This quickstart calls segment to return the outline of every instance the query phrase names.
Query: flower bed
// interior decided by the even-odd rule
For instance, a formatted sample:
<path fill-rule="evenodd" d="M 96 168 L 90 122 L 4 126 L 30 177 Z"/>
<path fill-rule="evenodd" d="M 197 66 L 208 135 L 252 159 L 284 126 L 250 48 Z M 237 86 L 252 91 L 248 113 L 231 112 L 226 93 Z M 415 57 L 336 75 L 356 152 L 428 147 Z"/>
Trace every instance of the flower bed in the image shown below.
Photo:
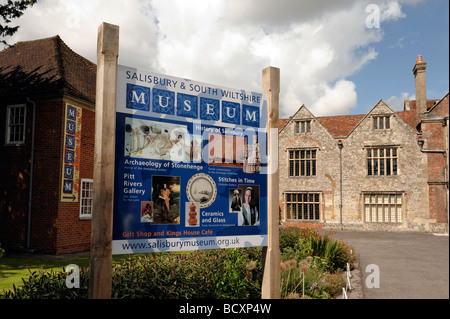
<path fill-rule="evenodd" d="M 325 299 L 334 298 L 340 294 L 345 286 L 345 280 L 343 275 L 347 262 L 352 269 L 355 257 L 352 253 L 352 248 L 345 243 L 335 240 L 328 235 L 320 235 L 316 230 L 308 228 L 304 229 L 293 227 L 286 227 L 281 230 L 280 235 L 280 248 L 282 261 L 281 266 L 281 294 L 282 298 L 302 298 Z"/>

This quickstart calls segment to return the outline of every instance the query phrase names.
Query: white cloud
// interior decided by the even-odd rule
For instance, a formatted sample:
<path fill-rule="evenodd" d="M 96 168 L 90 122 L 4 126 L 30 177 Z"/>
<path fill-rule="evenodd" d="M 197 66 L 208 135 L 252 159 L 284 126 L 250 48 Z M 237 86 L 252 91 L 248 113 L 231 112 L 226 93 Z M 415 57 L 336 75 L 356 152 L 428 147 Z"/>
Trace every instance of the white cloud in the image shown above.
<path fill-rule="evenodd" d="M 345 79 L 376 59 L 378 54 L 371 45 L 384 37 L 380 29 L 368 29 L 365 25 L 366 14 L 365 9 L 369 3 L 379 3 L 382 21 L 395 20 L 405 16 L 401 9 L 400 1 L 312 0 L 191 0 L 155 0 L 151 1 L 135 0 L 80 0 L 75 2 L 66 0 L 42 0 L 26 11 L 20 21 L 21 29 L 9 42 L 28 40 L 52 36 L 58 34 L 73 50 L 95 62 L 97 29 L 102 21 L 120 25 L 120 44 L 119 63 L 177 76 L 224 86 L 261 91 L 261 70 L 270 65 L 281 68 L 280 117 L 291 116 L 303 103 L 317 115 L 346 114 L 357 105 L 356 84 Z"/>
<path fill-rule="evenodd" d="M 401 11 L 401 5 L 396 1 L 391 1 L 387 3 L 383 3 L 379 6 L 381 6 L 380 11 L 381 9 L 381 21 L 396 20 L 400 18 L 405 18 L 406 14 Z"/>
<path fill-rule="evenodd" d="M 311 110 L 315 116 L 320 116 L 332 114 L 348 114 L 351 109 L 356 106 L 357 97 L 355 89 L 355 85 L 353 82 L 345 80 L 340 80 L 333 86 L 325 85 L 324 92 L 312 106 Z"/>
<path fill-rule="evenodd" d="M 387 105 L 391 107 L 392 109 L 396 111 L 400 111 L 403 110 L 404 104 L 404 100 L 406 99 L 410 100 L 414 100 L 416 99 L 415 94 L 411 94 L 407 92 L 403 92 L 399 95 L 401 96 L 391 96 L 390 98 L 385 101 Z"/>

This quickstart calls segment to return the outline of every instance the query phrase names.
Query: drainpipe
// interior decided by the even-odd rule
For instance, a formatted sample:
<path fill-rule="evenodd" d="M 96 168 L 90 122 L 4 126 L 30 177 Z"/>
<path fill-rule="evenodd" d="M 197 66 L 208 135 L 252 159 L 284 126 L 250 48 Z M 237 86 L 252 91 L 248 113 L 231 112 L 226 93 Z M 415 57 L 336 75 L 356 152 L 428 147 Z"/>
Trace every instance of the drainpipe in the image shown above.
<path fill-rule="evenodd" d="M 342 210 L 343 206 L 342 201 L 342 151 L 343 145 L 342 140 L 339 140 L 337 144 L 339 149 L 339 153 L 340 169 L 340 206 L 339 204 L 340 212 L 340 230 L 343 230 L 342 215 Z"/>
<path fill-rule="evenodd" d="M 448 213 L 449 215 L 448 198 L 448 192 L 449 188 L 448 181 L 448 171 L 447 162 L 448 160 L 446 134 L 445 135 L 447 128 L 448 115 L 443 121 L 442 126 L 443 124 L 443 131 L 444 151 L 444 179 L 446 186 L 446 191 L 447 189 L 446 196 L 446 221 L 447 227 L 446 232 L 448 235 L 449 229 L 449 218 Z"/>
<path fill-rule="evenodd" d="M 32 118 L 31 144 L 30 170 L 29 192 L 28 205 L 27 229 L 26 248 L 28 250 L 30 249 L 31 233 L 31 221 L 32 205 L 33 183 L 33 179 L 34 157 L 34 153 L 35 131 L 35 116 L 36 104 L 27 97 L 27 102 L 31 104 L 33 109 Z"/>

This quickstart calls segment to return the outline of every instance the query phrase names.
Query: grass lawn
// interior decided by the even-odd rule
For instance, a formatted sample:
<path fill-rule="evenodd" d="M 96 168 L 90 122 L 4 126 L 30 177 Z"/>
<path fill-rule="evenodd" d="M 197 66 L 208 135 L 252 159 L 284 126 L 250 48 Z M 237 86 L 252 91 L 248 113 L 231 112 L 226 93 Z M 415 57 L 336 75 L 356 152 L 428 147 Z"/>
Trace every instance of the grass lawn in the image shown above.
<path fill-rule="evenodd" d="M 43 271 L 49 271 L 52 269 L 55 271 L 62 271 L 62 268 L 74 263 L 80 267 L 86 268 L 89 266 L 90 258 L 89 256 L 66 259 L 61 259 L 45 257 L 29 256 L 10 256 L 6 255 L 0 259 L 0 294 L 5 290 L 13 290 L 13 283 L 17 288 L 23 284 L 22 277 L 26 280 L 29 278 L 30 272 L 36 271 L 40 271 L 42 266 Z M 120 262 L 125 256 L 121 255 L 113 255 L 113 263 Z"/>

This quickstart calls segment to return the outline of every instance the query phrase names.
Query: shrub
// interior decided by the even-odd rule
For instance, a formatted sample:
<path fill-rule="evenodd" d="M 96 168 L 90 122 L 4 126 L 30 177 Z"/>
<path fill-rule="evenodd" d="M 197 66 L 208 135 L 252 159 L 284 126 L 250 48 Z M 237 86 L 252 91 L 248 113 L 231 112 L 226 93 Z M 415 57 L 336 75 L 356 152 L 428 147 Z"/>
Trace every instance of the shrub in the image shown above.
<path fill-rule="evenodd" d="M 67 275 L 63 267 L 63 272 L 45 271 L 31 271 L 28 280 L 22 279 L 23 284 L 20 288 L 16 288 L 13 284 L 13 290 L 7 291 L 0 295 L 0 299 L 68 299 L 87 298 L 88 290 L 88 278 L 89 274 L 87 270 L 83 268 L 80 268 L 80 288 L 74 289 L 68 289 L 66 286 L 66 281 Z"/>
<path fill-rule="evenodd" d="M 280 250 L 282 252 L 287 248 L 292 248 L 297 244 L 299 240 L 307 238 L 316 234 L 317 234 L 316 230 L 309 228 L 289 227 L 285 227 L 280 230 L 280 236 L 279 240 Z"/>
<path fill-rule="evenodd" d="M 211 298 L 217 299 L 226 298 L 261 298 L 262 256 L 260 248 L 243 248 L 239 249 L 209 250 L 193 251 L 185 254 L 165 253 L 157 253 L 145 255 L 137 255 L 124 260 L 119 264 L 114 266 L 112 282 L 112 297 L 117 299 L 140 298 L 162 299 L 173 298 L 187 299 L 192 298 L 200 299 Z M 89 271 L 80 267 L 80 288 L 68 289 L 65 282 L 67 275 L 64 271 L 60 272 L 32 272 L 27 280 L 23 280 L 24 286 L 0 294 L 0 298 L 9 299 L 55 299 L 66 298 L 71 299 L 88 297 L 88 287 Z"/>

